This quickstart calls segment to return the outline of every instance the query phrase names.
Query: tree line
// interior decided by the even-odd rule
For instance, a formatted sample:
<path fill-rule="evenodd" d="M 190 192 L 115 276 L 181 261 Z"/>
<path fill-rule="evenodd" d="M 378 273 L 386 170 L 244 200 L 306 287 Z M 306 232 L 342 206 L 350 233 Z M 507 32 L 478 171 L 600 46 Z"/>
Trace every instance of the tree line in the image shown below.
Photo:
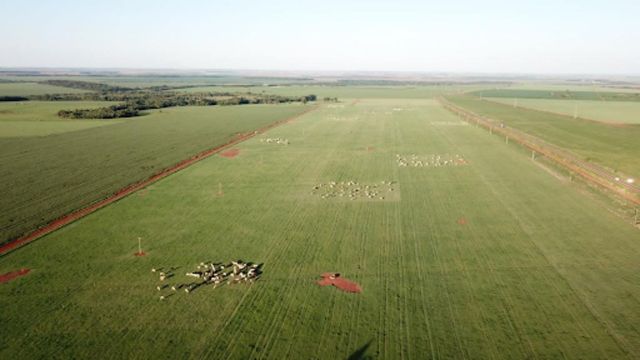
<path fill-rule="evenodd" d="M 252 104 L 276 104 L 298 102 L 306 103 L 317 99 L 315 95 L 298 96 L 260 95 L 252 94 L 240 95 L 236 94 L 202 93 L 187 94 L 171 93 L 155 93 L 138 92 L 127 94 L 126 96 L 110 94 L 94 94 L 99 97 L 88 100 L 124 101 L 124 103 L 93 109 L 84 109 L 62 110 L 58 112 L 58 116 L 65 118 L 84 119 L 108 119 L 140 116 L 142 111 L 180 106 L 213 106 L 217 105 L 224 106 Z M 41 96 L 63 100 L 76 100 L 77 94 L 61 95 Z"/>
<path fill-rule="evenodd" d="M 103 92 L 126 92 L 136 90 L 132 88 L 118 86 L 114 86 L 106 84 L 94 82 L 80 81 L 59 79 L 61 80 L 45 80 L 40 83 L 56 86 L 92 91 Z"/>
<path fill-rule="evenodd" d="M 183 93 L 171 91 L 174 87 L 164 85 L 145 88 L 132 88 L 117 86 L 94 82 L 70 80 L 46 80 L 41 83 L 52 85 L 85 90 L 89 92 L 68 94 L 50 94 L 26 96 L 0 96 L 0 101 L 25 101 L 29 100 L 48 101 L 102 101 L 117 102 L 118 104 L 92 109 L 68 109 L 58 111 L 58 116 L 65 118 L 84 119 L 110 119 L 140 116 L 142 111 L 180 106 L 224 106 L 254 104 L 274 104 L 298 102 L 305 103 L 318 100 L 316 95 L 294 96 L 284 96 L 260 93 L 211 92 Z"/>

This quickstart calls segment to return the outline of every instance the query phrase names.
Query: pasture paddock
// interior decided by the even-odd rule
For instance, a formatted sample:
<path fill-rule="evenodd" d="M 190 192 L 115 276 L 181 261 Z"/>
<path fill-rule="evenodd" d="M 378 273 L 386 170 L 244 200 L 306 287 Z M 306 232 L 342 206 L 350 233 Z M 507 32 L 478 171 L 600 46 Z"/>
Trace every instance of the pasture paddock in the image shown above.
<path fill-rule="evenodd" d="M 640 137 L 640 125 L 630 124 L 619 126 L 580 119 L 574 119 L 570 116 L 539 111 L 490 101 L 484 101 L 477 97 L 466 95 L 460 96 L 450 96 L 446 98 L 456 105 L 469 110 L 479 115 L 504 122 L 505 125 L 538 137 L 550 143 L 568 150 L 578 155 L 583 159 L 606 167 L 614 171 L 618 171 L 640 178 Z"/>
<path fill-rule="evenodd" d="M 0 96 L 19 96 L 40 95 L 62 93 L 81 93 L 86 91 L 77 89 L 73 89 L 34 82 L 0 82 Z M 39 82 L 41 79 L 37 79 Z"/>
<path fill-rule="evenodd" d="M 203 151 L 225 143 L 238 135 L 296 115 L 309 108 L 301 105 L 249 105 L 224 107 L 189 107 L 165 109 L 151 112 L 145 116 L 123 120 L 99 120 L 100 124 L 109 125 L 97 127 L 89 125 L 87 129 L 38 137 L 0 137 L 0 165 L 4 171 L 0 175 L 0 183 L 5 185 L 0 190 L 0 243 L 28 232 L 74 210 L 105 198 L 128 185 L 147 178 L 183 160 Z M 22 125 L 37 123 L 42 131 L 53 121 L 21 121 Z M 74 124 L 92 124 L 94 120 L 69 120 Z"/>
<path fill-rule="evenodd" d="M 520 107 L 560 114 L 572 117 L 576 116 L 581 119 L 587 120 L 598 121 L 615 125 L 631 124 L 640 125 L 640 102 L 620 101 L 577 100 L 532 99 L 500 98 L 485 98 L 486 100 L 495 101 L 503 104 Z"/>
<path fill-rule="evenodd" d="M 265 146 L 258 137 L 237 145 L 241 155 L 232 159 L 213 156 L 150 186 L 145 196 L 130 196 L 5 257 L 0 261 L 0 273 L 31 267 L 31 274 L 0 286 L 1 357 L 91 357 L 98 350 L 103 357 L 143 358 L 346 358 L 362 349 L 372 358 L 636 358 L 640 352 L 640 263 L 640 233 L 566 182 L 561 182 L 500 140 L 473 126 L 442 126 L 461 122 L 432 100 L 364 100 L 341 107 L 324 107 L 264 135 L 291 140 L 289 146 Z M 158 302 L 156 288 L 149 285 L 149 268 L 169 264 L 189 269 L 204 257 L 215 259 L 260 259 L 266 269 L 261 279 L 248 286 L 202 288 L 187 296 L 174 296 Z M 400 201 L 323 201 L 308 194 L 315 184 L 354 180 L 362 184 L 397 181 Z M 395 154 L 460 154 L 469 164 L 431 169 L 398 167 Z M 361 294 L 344 293 L 316 285 L 319 273 L 338 272 L 362 286 Z M 144 238 L 146 257 L 134 257 L 138 237 Z M 411 107 L 414 111 L 392 111 L 397 107 Z M 225 196 L 215 195 L 221 183 Z"/>

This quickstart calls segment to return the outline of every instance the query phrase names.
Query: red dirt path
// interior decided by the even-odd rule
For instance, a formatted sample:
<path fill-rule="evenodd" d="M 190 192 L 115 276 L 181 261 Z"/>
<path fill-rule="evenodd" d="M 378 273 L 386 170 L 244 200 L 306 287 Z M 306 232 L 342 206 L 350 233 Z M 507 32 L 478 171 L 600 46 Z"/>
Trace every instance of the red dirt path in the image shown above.
<path fill-rule="evenodd" d="M 8 282 L 18 277 L 23 276 L 29 273 L 31 269 L 20 269 L 20 270 L 7 273 L 0 275 L 0 283 L 3 283 Z"/>
<path fill-rule="evenodd" d="M 342 278 L 339 273 L 324 273 L 320 276 L 324 277 L 316 283 L 321 286 L 327 286 L 332 285 L 341 290 L 347 292 L 358 293 L 363 292 L 361 288 L 358 284 L 347 279 Z"/>
<path fill-rule="evenodd" d="M 237 156 L 240 152 L 240 150 L 238 149 L 231 149 L 220 153 L 219 155 L 222 157 L 229 158 L 233 158 Z"/>
<path fill-rule="evenodd" d="M 33 241 L 56 230 L 123 198 L 160 180 L 212 155 L 280 125 L 287 123 L 291 120 L 298 118 L 318 108 L 318 106 L 315 106 L 293 117 L 278 121 L 257 130 L 245 134 L 241 134 L 235 137 L 228 142 L 197 154 L 157 173 L 146 179 L 125 187 L 117 191 L 108 197 L 79 210 L 72 212 L 57 219 L 34 231 L 0 246 L 0 257 L 17 248 Z"/>

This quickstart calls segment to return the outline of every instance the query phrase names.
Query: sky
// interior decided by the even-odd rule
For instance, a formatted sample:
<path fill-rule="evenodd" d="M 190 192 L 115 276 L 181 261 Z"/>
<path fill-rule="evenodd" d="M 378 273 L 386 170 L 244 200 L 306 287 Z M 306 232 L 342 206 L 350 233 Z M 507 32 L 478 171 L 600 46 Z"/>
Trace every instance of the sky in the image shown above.
<path fill-rule="evenodd" d="M 640 0 L 553 0 L 521 1 L 487 0 L 389 1 L 367 0 L 262 0 L 229 1 L 223 0 L 185 0 L 181 1 L 147 0 L 107 1 L 73 0 L 0 0 L 0 67 L 59 67 L 166 69 L 234 69 L 310 71 L 400 71 L 423 72 L 535 74 L 640 74 Z"/>

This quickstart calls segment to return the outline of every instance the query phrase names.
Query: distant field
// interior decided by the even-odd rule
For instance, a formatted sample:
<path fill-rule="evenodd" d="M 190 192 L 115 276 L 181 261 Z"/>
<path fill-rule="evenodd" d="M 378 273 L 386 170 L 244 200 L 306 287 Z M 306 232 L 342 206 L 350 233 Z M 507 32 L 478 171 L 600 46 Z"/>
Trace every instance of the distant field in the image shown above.
<path fill-rule="evenodd" d="M 270 94 L 289 96 L 304 94 L 315 94 L 321 99 L 325 97 L 337 97 L 341 99 L 370 98 L 397 98 L 418 99 L 431 98 L 446 93 L 452 93 L 482 88 L 477 85 L 446 85 L 438 86 L 434 85 L 426 86 L 339 86 L 297 85 L 295 86 L 269 86 L 233 87 L 221 86 L 188 88 L 180 91 L 193 92 L 212 91 L 249 92 L 259 93 L 264 92 Z"/>
<path fill-rule="evenodd" d="M 146 75 L 104 76 L 86 76 L 80 75 L 78 76 L 3 76 L 2 78 L 11 80 L 28 81 L 62 80 L 60 79 L 94 82 L 108 84 L 113 86 L 132 87 L 141 87 L 160 86 L 164 85 L 173 86 L 210 85 L 221 84 L 253 84 L 294 83 L 307 81 L 309 79 L 266 77 L 252 77 L 231 75 L 187 76 L 181 75 L 173 76 L 169 75 L 163 76 Z"/>
<path fill-rule="evenodd" d="M 233 158 L 213 156 L 0 259 L 0 273 L 22 268 L 32 268 L 31 274 L 0 286 L 0 359 L 40 358 L 101 358 L 314 359 L 637 359 L 640 352 L 640 232 L 565 181 L 552 176 L 529 157 L 481 129 L 467 125 L 430 100 L 365 100 L 354 105 L 332 104 L 234 147 L 240 152 Z M 79 166 L 96 182 L 114 164 L 100 153 L 111 154 L 119 148 L 135 151 L 134 143 L 153 137 L 164 149 L 213 137 L 202 123 L 216 119 L 234 119 L 229 125 L 255 124 L 279 111 L 280 116 L 298 111 L 300 107 L 180 109 L 154 116 L 146 126 L 136 122 L 92 130 L 115 144 L 100 142 L 89 156 L 106 171 Z M 264 276 L 253 284 L 204 286 L 191 293 L 156 290 L 160 282 L 151 267 L 179 267 L 165 283 L 172 285 L 193 281 L 183 275 L 202 261 L 228 261 L 233 259 L 264 263 Z M 332 182 L 358 181 L 362 188 L 393 180 L 394 196 L 379 198 L 319 197 L 313 187 Z M 396 157 L 414 154 L 421 157 L 462 155 L 467 163 L 458 166 L 400 167 Z M 362 285 L 363 293 L 349 294 L 315 284 L 321 273 L 334 270 Z M 261 141 L 266 138 L 289 139 L 289 146 Z M 137 157 L 137 166 L 165 153 Z M 134 257 L 141 236 L 146 257 Z"/>
<path fill-rule="evenodd" d="M 564 90 L 560 91 L 550 90 L 538 90 L 534 89 L 528 90 L 524 89 L 520 90 L 516 89 L 493 89 L 487 90 L 485 89 L 472 92 L 473 95 L 491 98 L 510 98 L 533 99 L 547 99 L 570 100 L 584 100 L 607 101 L 640 101 L 640 92 L 610 92 L 588 91 L 572 91 Z"/>
<path fill-rule="evenodd" d="M 0 102 L 0 121 L 18 121 L 22 122 L 29 121 L 50 121 L 63 120 L 57 114 L 59 110 L 66 109 L 72 109 L 81 108 L 88 109 L 108 106 L 114 104 L 113 102 L 93 101 L 22 101 L 18 102 Z"/>
<path fill-rule="evenodd" d="M 574 91 L 601 92 L 640 92 L 640 85 L 634 85 L 638 88 L 634 89 L 626 88 L 612 85 L 606 86 L 599 84 L 592 85 L 588 84 L 563 83 L 543 82 L 539 82 L 537 83 L 516 83 L 506 88 L 508 89 L 531 90 L 558 91 L 567 91 L 565 90 Z"/>
<path fill-rule="evenodd" d="M 493 102 L 480 100 L 479 98 L 465 95 L 448 97 L 452 102 L 474 112 L 503 122 L 507 125 L 539 137 L 554 144 L 570 150 L 586 159 L 600 164 L 612 169 L 621 171 L 630 175 L 640 177 L 640 125 L 630 125 L 622 127 L 586 121 L 569 117 L 522 108 L 515 108 L 511 105 L 501 104 Z"/>
<path fill-rule="evenodd" d="M 48 121 L 44 123 L 38 122 L 10 121 L 0 121 L 0 138 L 38 137 L 71 132 L 93 128 L 112 125 L 124 122 L 120 120 L 107 121 L 101 120 L 83 120 L 81 121 Z"/>
<path fill-rule="evenodd" d="M 576 112 L 578 117 L 611 123 L 617 123 L 640 124 L 640 102 L 620 101 L 572 100 L 574 101 L 547 99 L 485 98 L 512 106 L 517 103 L 517 106 L 569 115 L 573 117 Z"/>
<path fill-rule="evenodd" d="M 164 168 L 201 151 L 223 143 L 238 133 L 246 132 L 294 115 L 307 108 L 299 105 L 247 106 L 227 107 L 190 107 L 165 109 L 146 116 L 130 119 L 112 125 L 41 137 L 0 138 L 0 225 L 0 242 L 19 235 L 78 207 L 99 199 L 131 183 L 149 176 Z M 53 126 L 48 120 L 34 123 L 46 128 Z M 86 120 L 72 120 L 80 124 Z"/>
<path fill-rule="evenodd" d="M 66 101 L 54 102 L 32 101 L 24 101 L 22 102 L 0 102 L 0 138 L 15 137 L 44 136 L 81 130 L 96 127 L 116 124 L 123 122 L 119 120 L 73 120 L 63 119 L 57 116 L 57 112 L 62 109 L 91 108 L 96 108 L 110 105 L 110 102 L 77 102 Z"/>
<path fill-rule="evenodd" d="M 0 96 L 17 96 L 40 95 L 48 94 L 71 93 L 78 93 L 87 92 L 84 90 L 68 88 L 36 83 L 25 83 L 19 82 L 17 83 L 0 83 Z"/>

